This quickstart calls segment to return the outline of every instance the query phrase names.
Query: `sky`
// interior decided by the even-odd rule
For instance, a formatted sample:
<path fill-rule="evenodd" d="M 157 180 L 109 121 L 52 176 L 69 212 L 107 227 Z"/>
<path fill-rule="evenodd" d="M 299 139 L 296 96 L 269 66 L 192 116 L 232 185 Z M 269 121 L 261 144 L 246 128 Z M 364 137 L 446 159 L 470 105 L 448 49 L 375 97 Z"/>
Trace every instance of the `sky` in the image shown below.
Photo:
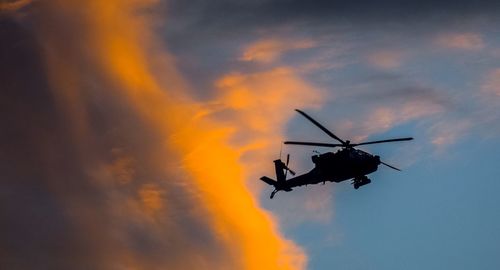
<path fill-rule="evenodd" d="M 499 197 L 500 101 L 500 4 L 496 1 L 383 1 L 220 0 L 210 1 L 152 0 L 90 1 L 64 0 L 0 0 L 0 90 L 0 269 L 369 269 L 499 269 L 500 231 Z M 299 173 L 311 170 L 313 150 L 323 153 L 333 149 L 282 145 L 283 140 L 331 142 L 331 138 L 294 111 L 297 107 L 305 111 L 340 137 L 354 142 L 412 136 L 413 141 L 359 147 L 402 169 L 401 173 L 384 167 L 369 176 L 373 182 L 355 191 L 348 182 L 296 188 L 292 193 L 279 192 L 273 200 L 268 199 L 272 188 L 257 179 L 264 175 L 274 177 L 273 159 L 291 153 L 290 167 Z"/>

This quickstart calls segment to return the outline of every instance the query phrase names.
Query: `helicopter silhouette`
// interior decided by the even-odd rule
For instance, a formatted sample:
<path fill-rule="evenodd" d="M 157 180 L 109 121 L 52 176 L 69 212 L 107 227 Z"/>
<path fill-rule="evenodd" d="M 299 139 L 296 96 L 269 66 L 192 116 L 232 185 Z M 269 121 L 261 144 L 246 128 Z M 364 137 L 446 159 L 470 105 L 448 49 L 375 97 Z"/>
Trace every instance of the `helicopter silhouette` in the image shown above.
<path fill-rule="evenodd" d="M 379 165 L 382 164 L 392 169 L 400 171 L 400 169 L 381 161 L 379 156 L 354 148 L 355 146 L 383 143 L 413 140 L 411 137 L 372 141 L 357 143 L 352 143 L 348 140 L 343 140 L 338 137 L 303 111 L 296 109 L 296 111 L 302 115 L 328 135 L 340 143 L 327 143 L 292 141 L 285 141 L 284 144 L 313 146 L 330 147 L 342 147 L 336 153 L 328 152 L 312 156 L 312 162 L 316 165 L 313 169 L 306 173 L 287 180 L 288 171 L 291 175 L 295 176 L 295 172 L 291 170 L 288 166 L 290 155 L 287 155 L 286 164 L 280 159 L 274 161 L 277 181 L 266 176 L 259 179 L 275 188 L 270 196 L 271 200 L 277 192 L 282 190 L 287 192 L 291 191 L 295 187 L 312 184 L 324 183 L 328 181 L 337 183 L 351 179 L 353 187 L 357 189 L 362 186 L 369 184 L 371 181 L 366 175 L 377 171 Z"/>

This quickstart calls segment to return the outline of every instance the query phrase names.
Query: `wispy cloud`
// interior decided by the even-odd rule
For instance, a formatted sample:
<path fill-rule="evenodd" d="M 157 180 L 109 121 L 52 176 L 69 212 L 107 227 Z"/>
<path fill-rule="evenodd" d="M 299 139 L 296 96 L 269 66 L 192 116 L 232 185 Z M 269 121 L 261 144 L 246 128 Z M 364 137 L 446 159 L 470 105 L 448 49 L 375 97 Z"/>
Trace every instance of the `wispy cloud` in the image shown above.
<path fill-rule="evenodd" d="M 448 146 L 454 144 L 461 137 L 470 130 L 473 125 L 468 119 L 461 119 L 458 121 L 449 121 L 451 120 L 438 122 L 430 129 L 433 131 L 432 145 L 433 144 L 440 150 L 444 149 Z"/>
<path fill-rule="evenodd" d="M 270 38 L 257 41 L 245 47 L 245 48 L 240 58 L 241 61 L 252 61 L 264 63 L 269 63 L 273 62 L 277 60 L 285 53 L 289 51 L 302 49 L 306 49 L 314 47 L 316 43 L 311 40 L 280 39 L 276 38 Z"/>
<path fill-rule="evenodd" d="M 431 116 L 443 111 L 443 109 L 440 105 L 420 100 L 413 101 L 410 101 L 396 105 L 378 107 L 373 109 L 362 123 L 360 133 L 362 138 L 365 138 L 370 135 L 386 131 L 395 126 L 406 122 Z"/>
<path fill-rule="evenodd" d="M 343 100 L 335 100 L 331 108 L 338 108 L 344 104 L 352 104 L 355 114 L 350 114 L 348 119 L 342 120 L 339 128 L 355 136 L 354 140 L 363 140 L 372 135 L 384 132 L 400 124 L 416 120 L 428 119 L 442 114 L 449 110 L 453 110 L 454 104 L 446 95 L 433 88 L 403 82 L 397 77 L 384 77 L 371 80 L 352 91 L 352 96 L 343 97 Z"/>
<path fill-rule="evenodd" d="M 368 63 L 378 68 L 383 69 L 389 69 L 387 70 L 394 69 L 400 67 L 402 63 L 406 56 L 402 51 L 392 50 L 383 50 L 370 53 L 367 58 Z"/>
<path fill-rule="evenodd" d="M 492 70 L 486 75 L 481 87 L 482 92 L 491 95 L 496 96 L 500 96 L 500 68 Z"/>
<path fill-rule="evenodd" d="M 441 47 L 445 48 L 463 50 L 480 50 L 484 48 L 485 44 L 481 34 L 477 33 L 472 33 L 469 32 L 465 33 L 445 33 L 438 36 L 435 40 L 436 44 Z"/>
<path fill-rule="evenodd" d="M 18 10 L 32 3 L 35 0 L 20 0 L 8 1 L 9 0 L 0 2 L 0 12 L 13 12 Z"/>

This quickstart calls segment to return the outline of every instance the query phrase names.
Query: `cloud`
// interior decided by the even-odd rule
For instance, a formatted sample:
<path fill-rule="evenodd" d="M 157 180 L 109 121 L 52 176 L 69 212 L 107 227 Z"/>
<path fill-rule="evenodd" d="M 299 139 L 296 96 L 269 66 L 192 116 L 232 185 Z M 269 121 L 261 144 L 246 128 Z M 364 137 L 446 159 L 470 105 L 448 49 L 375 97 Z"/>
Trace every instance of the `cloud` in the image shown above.
<path fill-rule="evenodd" d="M 244 160 L 249 172 L 254 172 L 248 176 L 249 179 L 256 179 L 260 177 L 261 168 L 266 168 L 279 152 L 279 144 L 283 141 L 287 120 L 295 115 L 294 109 L 306 107 L 318 108 L 324 101 L 324 93 L 301 78 L 295 70 L 289 67 L 278 67 L 254 73 L 230 73 L 223 76 L 215 83 L 219 90 L 216 109 L 212 112 L 214 117 L 230 126 L 237 126 L 232 135 L 232 143 L 240 148 L 245 149 Z"/>
<path fill-rule="evenodd" d="M 438 148 L 438 150 L 444 150 L 448 146 L 455 143 L 458 139 L 469 131 L 472 127 L 472 123 L 466 119 L 461 119 L 458 121 L 453 121 L 451 124 L 450 121 L 441 122 L 437 122 L 431 129 L 434 133 L 432 140 L 432 144 Z"/>
<path fill-rule="evenodd" d="M 24 7 L 32 3 L 34 1 L 32 0 L 22 0 L 12 1 L 6 0 L 8 1 L 1 1 L 0 4 L 0 12 L 13 12 L 19 10 Z"/>
<path fill-rule="evenodd" d="M 203 40 L 221 37 L 222 31 L 226 37 L 234 37 L 242 34 L 247 35 L 275 29 L 308 27 L 313 26 L 309 30 L 313 32 L 340 27 L 355 27 L 360 26 L 369 28 L 374 25 L 383 25 L 394 30 L 394 23 L 403 23 L 406 27 L 401 27 L 402 31 L 407 31 L 409 25 L 416 26 L 426 31 L 434 31 L 438 29 L 446 29 L 450 26 L 456 25 L 457 20 L 461 24 L 466 25 L 478 18 L 494 21 L 498 17 L 499 3 L 493 0 L 452 2 L 448 1 L 406 1 L 404 5 L 399 4 L 393 0 L 349 2 L 337 0 L 333 1 L 321 1 L 287 0 L 283 1 L 267 0 L 254 1 L 240 0 L 218 0 L 208 3 L 200 0 L 192 1 L 188 4 L 181 0 L 171 0 L 167 11 L 174 17 L 172 21 L 178 28 L 174 29 L 177 35 L 188 36 L 195 38 L 201 36 Z"/>
<path fill-rule="evenodd" d="M 500 58 L 500 48 L 492 48 L 490 52 L 492 57 L 496 58 Z"/>
<path fill-rule="evenodd" d="M 291 50 L 307 49 L 315 46 L 315 42 L 311 40 L 292 40 L 270 39 L 263 39 L 265 40 L 260 40 L 249 45 L 245 48 L 240 60 L 245 61 L 252 61 L 266 63 L 270 63 L 278 60 L 281 55 Z"/>
<path fill-rule="evenodd" d="M 320 92 L 312 85 L 304 80 L 292 69 L 288 67 L 278 67 L 260 72 L 252 73 L 230 73 L 221 77 L 215 85 L 220 89 L 219 96 L 220 104 L 225 109 L 235 110 L 235 114 L 247 119 L 240 119 L 246 128 L 258 132 L 273 134 L 278 134 L 279 128 L 283 128 L 283 122 L 294 114 L 293 109 L 307 104 L 311 104 L 317 106 L 322 103 Z"/>
<path fill-rule="evenodd" d="M 8 179 L 6 191 L 1 193 L 2 206 L 9 214 L 1 226 L 7 236 L 0 246 L 9 268 L 33 268 L 41 265 L 56 269 L 201 269 L 304 269 L 307 258 L 303 250 L 294 243 L 282 236 L 273 217 L 261 209 L 246 185 L 245 166 L 240 160 L 247 149 L 232 141 L 233 130 L 217 117 L 205 112 L 210 108 L 193 100 L 188 84 L 178 72 L 172 59 L 152 29 L 152 1 L 121 1 L 119 10 L 116 1 L 95 1 L 75 2 L 54 0 L 41 3 L 31 20 L 35 37 L 30 43 L 40 58 L 28 59 L 10 76 L 7 107 L 11 131 L 3 135 L 2 146 L 11 145 L 6 153 L 2 152 L 2 164 L 12 165 L 2 170 L 2 179 Z M 296 89 L 294 95 L 311 89 L 285 69 L 248 77 L 244 75 L 226 78 L 225 85 L 232 87 L 247 84 L 271 90 L 281 86 Z M 215 101 L 237 112 L 241 110 L 253 114 L 255 109 L 263 108 L 257 103 L 249 105 L 245 98 L 253 99 L 253 91 L 243 90 L 238 93 L 227 93 L 220 96 L 223 102 Z M 286 101 L 284 92 L 277 96 L 263 90 L 265 96 L 258 101 L 277 109 Z M 40 61 L 37 81 L 28 80 L 21 71 L 36 60 Z M 271 124 L 249 116 L 249 130 L 260 132 Z M 253 82 L 248 78 L 276 79 L 275 82 Z M 15 85 L 26 85 L 21 92 Z M 30 229 L 33 223 L 37 224 L 37 230 Z M 26 115 L 33 120 L 26 124 Z"/>
<path fill-rule="evenodd" d="M 336 109 L 336 111 L 345 111 L 349 113 L 344 120 L 340 119 L 339 130 L 344 130 L 346 134 L 351 134 L 353 141 L 365 140 L 369 136 L 387 131 L 400 124 L 412 121 L 435 118 L 434 117 L 441 116 L 446 112 L 455 110 L 455 105 L 450 97 L 445 93 L 436 89 L 416 84 L 405 82 L 399 77 L 389 76 L 372 77 L 367 81 L 357 86 L 351 91 L 349 96 L 340 97 L 332 103 L 331 107 Z"/>
<path fill-rule="evenodd" d="M 263 186 L 266 199 L 270 191 L 268 186 L 256 180 L 264 174 L 274 174 L 272 160 L 278 158 L 281 142 L 285 140 L 285 130 L 288 120 L 297 115 L 294 109 L 299 108 L 306 109 L 318 109 L 328 98 L 326 93 L 301 77 L 301 73 L 290 66 L 280 66 L 256 72 L 245 73 L 241 72 L 230 72 L 217 80 L 218 95 L 216 99 L 219 103 L 212 112 L 213 116 L 229 126 L 236 127 L 231 134 L 231 143 L 240 149 L 245 149 L 241 159 L 245 167 L 245 173 L 249 186 L 257 195 L 261 195 Z M 328 189 L 322 191 L 307 189 L 298 189 L 293 197 L 283 194 L 283 198 L 275 199 L 272 208 L 276 210 L 283 222 L 288 225 L 308 221 L 328 222 L 332 216 L 333 211 L 331 207 L 332 196 Z"/>
<path fill-rule="evenodd" d="M 479 50 L 484 48 L 485 46 L 483 39 L 481 35 L 477 33 L 445 33 L 447 34 L 442 34 L 438 36 L 435 40 L 436 44 L 444 48 L 464 50 Z"/>
<path fill-rule="evenodd" d="M 330 183 L 323 185 L 310 186 L 300 189 L 295 189 L 292 197 L 291 194 L 281 194 L 275 198 L 276 202 L 273 208 L 280 213 L 280 218 L 290 227 L 296 226 L 305 223 L 312 223 L 327 224 L 331 223 L 334 216 L 334 210 L 332 204 L 334 200 L 333 194 L 335 187 Z"/>
<path fill-rule="evenodd" d="M 500 68 L 496 69 L 493 69 L 495 70 L 489 72 L 483 82 L 481 88 L 482 92 L 487 94 L 490 95 L 496 96 L 500 96 Z"/>
<path fill-rule="evenodd" d="M 397 105 L 387 106 L 381 106 L 373 109 L 361 125 L 359 134 L 365 134 L 360 136 L 365 138 L 369 135 L 384 132 L 397 125 L 402 123 L 435 115 L 442 112 L 444 108 L 437 104 L 431 103 L 421 100 L 412 100 Z"/>
<path fill-rule="evenodd" d="M 369 54 L 368 57 L 368 63 L 372 65 L 381 69 L 388 69 L 388 70 L 397 68 L 401 65 L 403 60 L 405 57 L 404 53 L 400 51 L 396 51 L 392 50 L 390 51 L 386 50 L 382 50 Z"/>
<path fill-rule="evenodd" d="M 283 62 L 296 50 L 316 49 L 334 45 L 301 39 L 276 38 L 274 30 L 287 25 L 287 31 L 305 30 L 313 36 L 352 24 L 364 26 L 376 17 L 376 22 L 399 21 L 409 13 L 420 21 L 431 16 L 435 6 L 430 1 L 403 7 L 392 2 L 347 4 L 289 1 L 286 10 L 281 2 L 215 1 L 169 2 L 167 29 L 189 39 L 176 40 L 178 47 L 194 44 L 201 52 L 219 60 L 209 71 L 200 69 L 216 83 L 197 85 L 199 77 L 186 75 L 177 64 L 185 64 L 186 59 L 169 53 L 157 35 L 166 29 L 158 29 L 155 1 L 118 1 L 90 1 L 50 0 L 38 3 L 16 35 L 9 30 L 0 33 L 7 36 L 0 45 L 6 60 L 0 68 L 4 92 L 0 104 L 7 113 L 0 116 L 6 128 L 0 133 L 2 178 L 6 183 L 0 194 L 0 206 L 3 213 L 1 255 L 12 268 L 32 268 L 47 264 L 47 268 L 61 269 L 187 269 L 305 269 L 308 257 L 301 248 L 280 233 L 277 220 L 261 208 L 256 198 L 264 185 L 256 180 L 264 172 L 272 172 L 271 160 L 277 157 L 288 120 L 294 116 L 293 108 L 318 109 L 342 123 L 342 132 L 356 135 L 359 140 L 406 122 L 430 119 L 437 123 L 451 106 L 450 98 L 434 89 L 416 86 L 367 83 L 366 89 L 339 87 L 327 77 L 328 91 L 311 82 L 316 74 L 304 74 L 336 66 L 321 58 L 296 65 Z M 330 189 L 321 189 L 319 196 L 313 189 L 296 190 L 296 200 L 280 197 L 297 219 L 325 222 L 332 218 Z M 370 60 L 378 68 L 392 71 L 401 65 L 405 55 L 377 49 L 377 44 L 368 43 L 370 48 L 362 46 L 341 52 L 342 63 L 354 64 L 356 50 L 375 52 Z M 433 143 L 440 145 L 458 137 L 468 126 L 452 129 L 441 124 Z M 451 12 L 459 17 L 465 9 L 467 16 L 484 9 L 476 4 L 461 1 Z M 358 32 L 340 30 L 332 34 L 331 40 L 358 39 Z M 344 70 L 335 70 L 334 77 L 353 76 Z M 449 4 L 437 4 L 436 12 L 448 9 Z M 495 80 L 483 87 L 494 93 Z M 252 61 L 266 65 L 252 65 L 241 61 Z M 202 41 L 209 36 L 210 48 Z M 302 215 L 296 215 L 297 209 L 305 209 Z M 360 79 L 356 69 L 353 78 Z"/>

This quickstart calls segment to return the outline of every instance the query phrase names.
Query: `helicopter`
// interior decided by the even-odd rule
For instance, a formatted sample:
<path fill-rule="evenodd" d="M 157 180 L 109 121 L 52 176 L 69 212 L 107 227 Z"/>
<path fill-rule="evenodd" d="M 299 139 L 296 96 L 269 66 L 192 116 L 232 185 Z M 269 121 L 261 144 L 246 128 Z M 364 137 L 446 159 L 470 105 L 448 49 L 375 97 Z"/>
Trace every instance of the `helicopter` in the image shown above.
<path fill-rule="evenodd" d="M 378 155 L 374 155 L 359 149 L 354 148 L 357 146 L 382 143 L 413 140 L 412 137 L 399 138 L 356 143 L 352 143 L 348 140 L 342 140 L 306 113 L 297 109 L 295 110 L 332 138 L 339 142 L 337 143 L 303 142 L 304 141 L 285 141 L 283 144 L 328 147 L 340 147 L 341 149 L 335 152 L 327 152 L 322 154 L 312 155 L 312 161 L 315 166 L 312 170 L 304 174 L 296 176 L 296 173 L 288 167 L 290 155 L 287 155 L 286 163 L 280 159 L 274 160 L 276 179 L 277 180 L 264 176 L 259 179 L 275 188 L 270 195 L 271 200 L 279 190 L 289 192 L 294 188 L 299 186 L 329 182 L 335 182 L 337 183 L 352 179 L 351 183 L 355 189 L 368 184 L 372 181 L 366 176 L 376 171 L 381 164 L 398 171 L 402 171 L 401 170 L 382 161 Z M 287 179 L 288 172 L 295 177 Z"/>

